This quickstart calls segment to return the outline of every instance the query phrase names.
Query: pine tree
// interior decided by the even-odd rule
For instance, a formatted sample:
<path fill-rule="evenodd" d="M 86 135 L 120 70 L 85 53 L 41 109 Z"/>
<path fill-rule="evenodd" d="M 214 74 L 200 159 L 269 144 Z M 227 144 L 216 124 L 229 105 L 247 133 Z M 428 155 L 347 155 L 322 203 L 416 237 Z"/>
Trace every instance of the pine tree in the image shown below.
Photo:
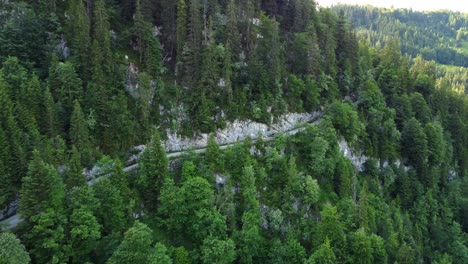
<path fill-rule="evenodd" d="M 55 104 L 52 95 L 48 86 L 47 86 L 41 98 L 41 112 L 42 114 L 40 119 L 40 123 L 42 127 L 42 132 L 50 138 L 57 136 L 56 117 Z"/>
<path fill-rule="evenodd" d="M 81 160 L 83 165 L 87 166 L 91 165 L 92 161 L 92 151 L 87 122 L 86 121 L 79 102 L 75 101 L 74 107 L 70 122 L 70 140 L 73 145 L 76 146 L 77 150 L 81 153 Z"/>
<path fill-rule="evenodd" d="M 189 46 L 193 53 L 192 64 L 192 68 L 185 74 L 190 74 L 195 82 L 199 82 L 198 81 L 201 75 L 200 68 L 202 60 L 201 53 L 202 55 L 202 21 L 200 1 L 196 0 L 191 0 L 190 9 L 190 17 L 189 42 Z"/>
<path fill-rule="evenodd" d="M 107 11 L 104 0 L 95 0 L 94 3 L 93 16 L 94 20 L 93 27 L 93 32 L 94 40 L 99 44 L 102 55 L 102 67 L 104 68 L 104 72 L 108 74 L 111 73 L 111 68 L 113 64 L 112 54 L 111 50 L 110 31 L 110 25 L 108 19 Z"/>
<path fill-rule="evenodd" d="M 182 55 L 185 44 L 186 46 L 187 30 L 187 6 L 185 0 L 179 0 L 177 6 L 177 61 L 180 62 L 181 60 Z"/>
<path fill-rule="evenodd" d="M 216 141 L 215 138 L 214 134 L 210 134 L 207 145 L 207 150 L 205 154 L 205 162 L 212 171 L 215 171 L 220 169 L 220 164 L 221 156 L 220 158 L 221 153 L 219 147 L 219 146 Z"/>
<path fill-rule="evenodd" d="M 159 133 L 156 131 L 144 152 L 140 160 L 140 167 L 138 181 L 140 185 L 146 208 L 150 211 L 155 211 L 158 206 L 158 200 L 162 185 L 169 174 L 168 169 L 168 160 L 164 149 L 161 143 Z"/>
<path fill-rule="evenodd" d="M 72 56 L 77 62 L 77 70 L 80 76 L 86 83 L 89 79 L 90 75 L 89 68 L 90 64 L 89 57 L 89 53 L 91 45 L 90 34 L 90 20 L 86 11 L 84 3 L 82 0 L 72 0 L 68 2 L 68 10 L 67 8 L 68 19 L 66 23 L 66 32 L 68 33 L 67 38 L 70 43 Z"/>
<path fill-rule="evenodd" d="M 26 98 L 24 98 L 24 106 L 27 107 L 29 113 L 31 117 L 30 119 L 33 120 L 34 124 L 35 125 L 39 123 L 41 114 L 40 108 L 40 104 L 42 96 L 41 85 L 38 76 L 34 74 L 31 78 L 28 84 L 26 91 Z"/>
<path fill-rule="evenodd" d="M 158 38 L 154 36 L 153 32 L 153 28 L 152 24 L 145 20 L 144 16 L 143 16 L 140 4 L 140 0 L 136 1 L 135 17 L 133 29 L 135 40 L 140 57 L 139 61 L 145 70 L 150 75 L 153 80 L 157 80 L 162 72 L 162 55 L 161 46 Z"/>
<path fill-rule="evenodd" d="M 119 159 L 115 160 L 113 168 L 111 172 L 112 177 L 110 179 L 114 187 L 118 190 L 120 194 L 124 199 L 123 204 L 126 210 L 126 216 L 129 217 L 132 215 L 132 210 L 136 204 L 133 191 L 130 188 L 128 176 L 124 170 L 122 162 Z"/>
<path fill-rule="evenodd" d="M 337 263 L 336 257 L 330 245 L 330 241 L 327 239 L 310 257 L 307 262 L 307 264 L 332 264 Z"/>
<path fill-rule="evenodd" d="M 83 91 L 82 82 L 75 71 L 75 68 L 73 64 L 69 62 L 64 63 L 60 62 L 54 62 L 49 69 L 49 86 L 58 106 L 60 119 L 59 120 L 63 131 L 68 131 L 68 126 L 73 109 L 75 100 L 81 101 L 83 97 Z"/>
<path fill-rule="evenodd" d="M 230 57 L 231 62 L 237 62 L 239 58 L 239 55 L 241 51 L 241 45 L 240 41 L 238 25 L 237 8 L 235 0 L 229 0 L 226 11 L 227 19 L 226 31 L 227 33 L 226 44 L 226 48 L 228 47 L 230 48 L 231 58 Z M 226 67 L 231 67 L 231 65 L 226 65 Z"/>
<path fill-rule="evenodd" d="M 94 213 L 99 209 L 100 205 L 98 199 L 95 198 L 94 190 L 89 187 L 85 184 L 85 185 L 70 189 L 67 194 L 67 208 L 69 212 L 69 235 L 70 245 L 72 249 L 71 254 L 72 259 L 75 263 L 79 262 L 81 263 L 89 261 L 91 252 L 95 247 L 96 241 L 101 237 L 100 226 Z"/>
<path fill-rule="evenodd" d="M 428 147 L 427 138 L 421 125 L 419 121 L 413 118 L 406 122 L 401 135 L 401 154 L 408 164 L 412 166 L 420 173 L 422 173 L 427 163 L 428 151 Z"/>
<path fill-rule="evenodd" d="M 3 161 L 5 167 L 6 173 L 10 179 L 11 187 L 10 191 L 17 191 L 21 185 L 21 180 L 27 169 L 27 163 L 24 148 L 21 144 L 22 134 L 15 119 L 14 112 L 13 103 L 7 89 L 7 86 L 0 74 L 0 127 L 3 129 L 4 139 L 3 145 L 8 154 Z"/>
<path fill-rule="evenodd" d="M 112 183 L 110 179 L 106 178 L 106 179 L 101 180 L 93 186 L 94 191 L 96 197 L 99 201 L 99 210 L 96 211 L 96 216 L 99 222 L 102 226 L 101 232 L 103 237 L 109 237 L 113 243 L 118 241 L 127 227 L 129 221 L 128 220 L 129 215 L 127 215 L 128 211 L 125 207 L 125 201 L 127 198 L 122 196 L 117 186 Z"/>
<path fill-rule="evenodd" d="M 12 188 L 10 172 L 7 166 L 6 162 L 8 158 L 8 152 L 9 147 L 7 144 L 4 132 L 0 125 L 0 182 L 2 183 L 0 186 L 0 208 L 6 207 L 9 201 L 14 195 L 14 189 Z"/>
<path fill-rule="evenodd" d="M 67 189 L 71 189 L 74 187 L 81 187 L 86 186 L 86 179 L 84 175 L 83 174 L 83 167 L 81 163 L 81 154 L 74 145 L 72 147 L 71 156 L 69 160 L 67 165 L 67 169 L 65 175 L 65 182 Z"/>
<path fill-rule="evenodd" d="M 22 188 L 20 192 L 21 197 L 20 204 L 20 208 L 19 212 L 22 218 L 29 224 L 35 223 L 32 219 L 48 209 L 52 210 L 56 213 L 60 214 L 63 211 L 64 187 L 62 180 L 59 176 L 57 170 L 50 165 L 45 163 L 42 159 L 41 154 L 35 149 L 32 154 L 32 158 L 28 167 L 28 173 L 24 178 Z"/>

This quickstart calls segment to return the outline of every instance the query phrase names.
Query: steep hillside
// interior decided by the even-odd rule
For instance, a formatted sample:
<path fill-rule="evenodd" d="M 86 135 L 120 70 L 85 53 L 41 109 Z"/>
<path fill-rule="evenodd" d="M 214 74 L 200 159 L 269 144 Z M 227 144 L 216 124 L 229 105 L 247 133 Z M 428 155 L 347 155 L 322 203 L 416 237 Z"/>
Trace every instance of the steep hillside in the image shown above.
<path fill-rule="evenodd" d="M 0 262 L 13 263 L 385 263 L 468 263 L 468 193 L 468 98 L 460 92 L 466 81 L 465 72 L 448 68 L 446 73 L 439 72 L 435 62 L 424 59 L 426 51 L 417 43 L 412 59 L 400 53 L 405 39 L 384 39 L 378 47 L 361 41 L 344 14 L 317 8 L 313 0 L 205 0 L 44 0 L 38 1 L 0 1 L 0 215 L 18 213 L 4 222 L 16 224 L 8 233 L 0 233 Z M 429 27 L 427 41 L 437 42 L 436 50 L 458 50 Z M 404 13 L 405 25 L 420 26 L 426 18 Z M 468 22 L 455 14 L 453 21 L 463 35 Z M 106 177 L 90 179 L 90 170 Z M 404 27 L 412 35 L 413 26 Z"/>

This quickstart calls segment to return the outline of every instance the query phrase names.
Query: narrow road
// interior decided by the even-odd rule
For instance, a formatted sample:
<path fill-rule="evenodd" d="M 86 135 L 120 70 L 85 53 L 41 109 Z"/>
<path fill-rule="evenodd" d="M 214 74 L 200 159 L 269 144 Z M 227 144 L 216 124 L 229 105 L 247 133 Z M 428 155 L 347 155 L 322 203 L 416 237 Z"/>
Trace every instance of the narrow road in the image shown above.
<path fill-rule="evenodd" d="M 2 220 L 0 223 L 0 227 L 2 227 L 2 231 L 6 230 L 10 230 L 15 228 L 23 221 L 18 214 L 15 214 L 6 219 Z M 263 142 L 267 142 L 272 141 L 278 134 L 282 133 L 285 135 L 290 136 L 304 130 L 306 128 L 302 125 L 308 124 L 306 123 L 302 124 L 298 124 L 298 127 L 296 128 L 284 131 L 276 131 L 267 136 L 262 137 Z M 180 157 L 184 155 L 190 151 L 193 153 L 200 154 L 206 152 L 206 145 L 202 148 L 196 149 L 187 149 L 180 151 L 169 153 L 166 154 L 169 159 L 174 159 Z M 88 186 L 92 186 L 98 182 L 102 179 L 112 176 L 109 173 L 104 175 L 100 175 L 88 181 Z M 129 165 L 124 168 L 124 171 L 128 173 L 137 169 L 139 165 L 135 159 L 135 163 Z M 241 142 L 246 138 L 244 138 L 236 142 L 220 145 L 220 149 L 223 150 L 233 146 L 239 142 Z M 319 114 L 314 119 L 307 122 L 315 125 L 319 123 L 322 116 L 323 115 Z M 255 138 L 251 141 L 256 142 L 259 138 Z"/>

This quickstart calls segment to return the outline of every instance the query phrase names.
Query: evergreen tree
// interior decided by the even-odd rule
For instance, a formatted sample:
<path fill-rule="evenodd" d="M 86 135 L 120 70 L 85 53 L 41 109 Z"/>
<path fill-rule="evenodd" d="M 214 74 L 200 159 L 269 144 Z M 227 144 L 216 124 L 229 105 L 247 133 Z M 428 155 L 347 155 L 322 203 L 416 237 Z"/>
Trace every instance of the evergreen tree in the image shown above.
<path fill-rule="evenodd" d="M 74 145 L 73 147 L 72 145 L 72 149 L 70 158 L 68 162 L 66 171 L 65 176 L 65 182 L 67 189 L 71 189 L 74 187 L 81 187 L 86 186 L 86 179 L 84 174 L 83 176 L 83 168 L 81 164 L 81 154 Z"/>
<path fill-rule="evenodd" d="M 139 55 L 139 63 L 143 66 L 147 73 L 155 80 L 159 77 L 162 70 L 162 62 L 161 47 L 158 39 L 153 34 L 153 28 L 151 23 L 147 22 L 142 14 L 140 0 L 136 0 L 136 7 L 134 17 L 134 25 L 132 29 L 134 35 L 135 41 Z"/>
<path fill-rule="evenodd" d="M 122 162 L 118 158 L 114 163 L 111 173 L 112 177 L 110 179 L 113 184 L 120 194 L 124 199 L 123 204 L 127 211 L 125 215 L 129 218 L 132 213 L 132 210 L 135 205 L 136 201 L 135 201 L 133 192 L 130 188 L 128 177 L 124 170 Z"/>
<path fill-rule="evenodd" d="M 332 264 L 337 262 L 336 257 L 330 245 L 330 241 L 327 239 L 310 257 L 308 260 L 307 264 Z"/>
<path fill-rule="evenodd" d="M 42 114 L 40 120 L 39 118 L 42 129 L 42 132 L 50 138 L 52 138 L 57 135 L 56 118 L 56 114 L 54 101 L 51 93 L 49 87 L 46 87 L 46 88 L 42 97 L 41 98 L 41 112 Z"/>
<path fill-rule="evenodd" d="M 83 113 L 79 102 L 75 100 L 74 107 L 70 122 L 70 141 L 77 149 L 81 154 L 81 158 L 82 164 L 86 166 L 90 166 L 92 162 L 92 152 L 91 145 L 88 128 L 88 125 L 85 118 Z"/>
<path fill-rule="evenodd" d="M 336 207 L 330 206 L 325 206 L 321 213 L 322 219 L 321 223 L 317 227 L 317 243 L 321 244 L 329 240 L 332 247 L 332 249 L 336 256 L 338 261 L 345 257 L 345 249 L 346 245 L 345 230 L 344 226 L 337 211 Z"/>
<path fill-rule="evenodd" d="M 220 167 L 221 153 L 220 151 L 219 146 L 216 141 L 215 138 L 214 134 L 210 134 L 207 145 L 207 150 L 205 154 L 205 161 L 209 168 L 213 171 L 215 171 L 221 169 Z"/>
<path fill-rule="evenodd" d="M 407 163 L 415 168 L 419 173 L 423 172 L 427 164 L 428 148 L 427 138 L 421 125 L 414 117 L 408 121 L 406 123 L 403 129 L 401 137 L 401 154 Z"/>
<path fill-rule="evenodd" d="M 95 195 L 98 200 L 100 205 L 99 209 L 96 213 L 97 220 L 102 227 L 102 237 L 110 237 L 109 243 L 112 243 L 119 239 L 127 227 L 128 221 L 128 212 L 125 207 L 124 198 L 117 187 L 108 179 L 101 180 L 93 186 Z"/>
<path fill-rule="evenodd" d="M 27 223 L 32 224 L 33 218 L 48 209 L 55 210 L 57 214 L 61 213 L 63 208 L 64 188 L 63 183 L 58 174 L 57 170 L 50 165 L 45 163 L 42 159 L 41 155 L 36 149 L 32 154 L 32 158 L 29 164 L 27 176 L 24 177 L 22 187 L 20 193 L 21 197 L 19 213 Z"/>
<path fill-rule="evenodd" d="M 89 57 L 89 52 L 91 47 L 90 32 L 90 20 L 86 11 L 84 2 L 81 0 L 72 0 L 68 2 L 68 7 L 67 11 L 68 19 L 66 22 L 66 26 L 67 38 L 70 43 L 73 58 L 74 58 L 77 64 L 77 70 L 81 78 L 86 82 L 90 76 L 89 68 L 90 64 Z M 73 97 L 69 99 L 73 102 Z"/>
<path fill-rule="evenodd" d="M 180 62 L 181 60 L 182 55 L 185 44 L 186 46 L 187 34 L 187 8 L 186 1 L 184 0 L 178 0 L 177 9 L 177 61 Z"/>
<path fill-rule="evenodd" d="M 68 131 L 69 124 L 74 105 L 75 100 L 81 101 L 83 97 L 83 93 L 82 82 L 75 71 L 75 68 L 73 64 L 69 62 L 64 63 L 60 62 L 55 62 L 49 70 L 49 86 L 58 106 L 59 110 L 60 121 L 61 127 L 64 132 Z"/>
<path fill-rule="evenodd" d="M 93 189 L 92 189 L 86 185 L 72 188 L 68 193 L 67 202 L 69 213 L 69 235 L 70 245 L 72 249 L 71 256 L 73 262 L 85 262 L 90 260 L 89 256 L 95 247 L 97 240 L 101 238 L 100 227 L 94 212 L 100 207 L 98 201 L 95 197 Z"/>
<path fill-rule="evenodd" d="M 22 187 L 20 193 L 21 196 L 19 213 L 28 225 L 28 231 L 26 235 L 31 254 L 34 260 L 41 263 L 48 262 L 58 263 L 67 259 L 67 248 L 65 242 L 64 196 L 65 196 L 64 186 L 62 180 L 59 176 L 57 170 L 43 161 L 39 152 L 35 150 L 32 154 L 32 158 L 28 168 L 28 174 L 24 177 Z"/>
<path fill-rule="evenodd" d="M 108 74 L 111 73 L 111 69 L 113 62 L 111 49 L 110 30 L 110 25 L 108 19 L 107 11 L 104 0 L 95 0 L 93 8 L 93 32 L 94 40 L 99 44 L 102 55 L 102 65 L 104 72 Z"/>
<path fill-rule="evenodd" d="M 184 74 L 187 74 L 191 76 L 190 78 L 196 83 L 199 79 L 201 75 L 200 68 L 202 60 L 201 54 L 202 54 L 202 20 L 200 1 L 194 0 L 190 0 L 189 17 L 189 28 L 188 32 L 189 40 L 189 44 L 188 46 L 192 52 L 192 55 L 190 59 L 190 66 Z"/>
<path fill-rule="evenodd" d="M 156 131 L 144 152 L 140 160 L 140 167 L 138 181 L 141 187 L 142 195 L 144 199 L 146 208 L 150 211 L 154 212 L 157 208 L 159 203 L 158 201 L 162 185 L 169 174 L 168 169 L 168 160 L 164 149 L 161 143 L 159 133 Z"/>

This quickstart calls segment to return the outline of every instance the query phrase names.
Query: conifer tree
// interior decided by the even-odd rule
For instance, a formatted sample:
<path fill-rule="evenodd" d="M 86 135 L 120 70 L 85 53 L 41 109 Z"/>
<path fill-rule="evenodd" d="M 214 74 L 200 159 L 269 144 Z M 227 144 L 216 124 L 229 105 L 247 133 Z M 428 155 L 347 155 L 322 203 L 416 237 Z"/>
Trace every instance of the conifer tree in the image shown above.
<path fill-rule="evenodd" d="M 220 151 L 219 146 L 216 141 L 215 138 L 214 134 L 210 134 L 207 145 L 207 150 L 205 154 L 205 161 L 209 168 L 213 171 L 220 169 L 219 163 L 221 159 L 220 155 L 222 155 Z"/>
<path fill-rule="evenodd" d="M 120 194 L 123 198 L 123 204 L 126 210 L 126 216 L 129 217 L 132 215 L 132 210 L 136 203 L 133 192 L 130 188 L 128 177 L 124 170 L 122 162 L 118 158 L 114 163 L 111 173 L 112 177 L 110 179 L 115 188 L 119 191 Z"/>
<path fill-rule="evenodd" d="M 30 119 L 33 120 L 34 124 L 38 124 L 40 121 L 40 117 L 42 112 L 40 110 L 40 104 L 42 96 L 41 88 L 40 83 L 38 76 L 34 74 L 31 78 L 28 84 L 26 91 L 26 96 L 24 99 L 24 106 L 27 107 L 28 111 L 29 112 L 31 117 Z"/>
<path fill-rule="evenodd" d="M 83 167 L 81 163 L 81 154 L 74 145 L 72 147 L 71 156 L 68 162 L 67 167 L 66 173 L 65 182 L 67 189 L 71 189 L 74 187 L 81 187 L 86 186 L 86 182 L 85 175 L 83 175 Z"/>
<path fill-rule="evenodd" d="M 42 158 L 40 153 L 35 149 L 32 154 L 32 158 L 28 167 L 28 173 L 24 178 L 22 188 L 20 192 L 21 197 L 19 213 L 26 222 L 30 224 L 34 221 L 33 217 L 38 215 L 48 209 L 54 210 L 58 214 L 63 213 L 64 186 L 62 180 L 59 176 L 57 170 L 50 165 L 45 163 Z"/>
<path fill-rule="evenodd" d="M 56 118 L 55 104 L 52 95 L 48 86 L 47 86 L 41 98 L 41 112 L 42 114 L 40 119 L 40 123 L 42 128 L 42 132 L 50 138 L 52 138 L 57 135 Z"/>
<path fill-rule="evenodd" d="M 421 174 L 427 163 L 428 151 L 428 147 L 427 138 L 421 125 L 415 118 L 413 118 L 406 122 L 401 135 L 401 154 L 408 164 L 412 166 Z"/>
<path fill-rule="evenodd" d="M 91 165 L 92 161 L 92 152 L 87 122 L 86 121 L 79 102 L 75 100 L 74 106 L 73 113 L 71 117 L 70 124 L 70 140 L 73 145 L 76 146 L 77 150 L 81 153 L 81 160 L 83 165 L 87 166 Z"/>
<path fill-rule="evenodd" d="M 327 239 L 310 257 L 307 262 L 307 264 L 333 264 L 337 262 L 336 257 L 330 245 L 330 241 Z"/>
<path fill-rule="evenodd" d="M 23 146 L 21 144 L 21 140 L 22 134 L 15 119 L 13 104 L 5 82 L 0 74 L 0 126 L 3 130 L 4 139 L 3 146 L 5 151 L 9 151 L 3 162 L 5 167 L 6 173 L 10 179 L 11 187 L 10 191 L 17 191 L 20 187 L 22 178 L 26 172 L 27 166 L 26 158 Z"/>
<path fill-rule="evenodd" d="M 93 17 L 94 21 L 93 26 L 93 32 L 94 40 L 99 44 L 102 55 L 102 67 L 104 68 L 104 72 L 108 74 L 111 72 L 111 68 L 113 64 L 111 48 L 110 33 L 110 25 L 108 19 L 107 11 L 104 0 L 96 0 L 94 2 Z"/>
<path fill-rule="evenodd" d="M 155 211 L 158 206 L 158 200 L 162 185 L 169 174 L 168 169 L 168 161 L 165 150 L 161 144 L 159 133 L 156 131 L 144 152 L 140 160 L 140 167 L 138 181 L 142 189 L 141 190 L 145 203 L 146 208 L 151 211 Z"/>
<path fill-rule="evenodd" d="M 72 57 L 76 60 L 77 64 L 77 70 L 80 76 L 86 83 L 89 79 L 90 75 L 89 70 L 90 63 L 89 58 L 89 53 L 91 45 L 90 34 L 90 20 L 87 13 L 85 8 L 84 1 L 80 0 L 72 0 L 68 2 L 68 7 L 67 11 L 68 19 L 66 24 L 67 34 L 68 32 L 67 38 L 71 45 Z"/>
<path fill-rule="evenodd" d="M 187 33 L 187 8 L 186 1 L 184 0 L 179 0 L 177 6 L 177 61 L 179 62 L 181 59 L 184 47 L 186 45 Z"/>
<path fill-rule="evenodd" d="M 99 210 L 96 211 L 96 216 L 102 227 L 101 231 L 102 237 L 106 237 L 110 239 L 111 242 L 117 242 L 115 240 L 120 238 L 127 227 L 128 222 L 128 212 L 125 207 L 125 199 L 120 192 L 117 186 L 112 183 L 110 179 L 104 179 L 96 183 L 93 187 L 96 198 L 99 200 Z"/>
<path fill-rule="evenodd" d="M 229 0 L 227 7 L 226 13 L 227 17 L 227 21 L 226 30 L 227 30 L 226 47 L 230 46 L 231 60 L 233 63 L 238 61 L 238 57 L 240 53 L 241 49 L 240 37 L 239 36 L 238 21 L 236 1 L 234 0 Z M 229 65 L 225 65 L 227 66 L 232 67 Z"/>
<path fill-rule="evenodd" d="M 7 168 L 8 163 L 9 147 L 7 144 L 4 132 L 0 125 L 0 182 L 2 183 L 0 186 L 0 207 L 5 208 L 9 201 L 14 195 L 15 190 L 11 182 L 12 178 L 8 166 Z"/>
<path fill-rule="evenodd" d="M 64 215 L 64 200 L 65 192 L 62 180 L 59 176 L 57 170 L 42 160 L 41 155 L 36 149 L 32 154 L 32 159 L 29 165 L 27 174 L 24 178 L 22 188 L 20 192 L 21 199 L 19 213 L 28 225 L 28 231 L 26 235 L 30 244 L 32 257 L 38 262 L 42 263 L 49 262 L 53 262 L 57 263 L 63 261 L 67 258 L 66 252 L 67 248 L 64 241 L 65 236 L 64 229 L 65 222 Z"/>
<path fill-rule="evenodd" d="M 83 97 L 83 91 L 82 82 L 75 71 L 74 64 L 68 62 L 64 63 L 60 62 L 53 62 L 49 70 L 49 85 L 52 94 L 57 103 L 60 119 L 58 120 L 64 132 L 68 131 L 69 124 L 74 105 L 73 105 L 75 100 L 81 101 Z"/>
<path fill-rule="evenodd" d="M 190 27 L 189 32 L 189 41 L 190 45 L 189 46 L 193 54 L 191 59 L 192 63 L 191 67 L 186 74 L 190 74 L 195 82 L 199 82 L 198 81 L 201 75 L 200 68 L 202 60 L 202 23 L 201 18 L 202 20 L 200 1 L 196 0 L 191 0 L 190 9 L 190 18 L 189 23 Z"/>

